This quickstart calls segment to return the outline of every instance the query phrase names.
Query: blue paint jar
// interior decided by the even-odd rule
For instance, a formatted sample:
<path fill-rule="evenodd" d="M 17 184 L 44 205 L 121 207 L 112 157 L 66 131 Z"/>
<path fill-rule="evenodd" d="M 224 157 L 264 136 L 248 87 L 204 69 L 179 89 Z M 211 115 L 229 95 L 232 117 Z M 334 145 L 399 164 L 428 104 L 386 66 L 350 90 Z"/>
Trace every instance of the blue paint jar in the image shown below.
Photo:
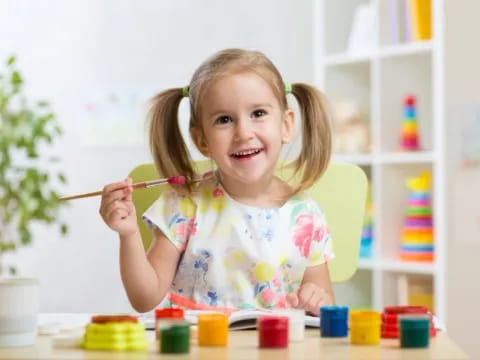
<path fill-rule="evenodd" d="M 348 307 L 344 306 L 324 306 L 320 308 L 320 325 L 321 337 L 346 337 L 348 334 Z"/>

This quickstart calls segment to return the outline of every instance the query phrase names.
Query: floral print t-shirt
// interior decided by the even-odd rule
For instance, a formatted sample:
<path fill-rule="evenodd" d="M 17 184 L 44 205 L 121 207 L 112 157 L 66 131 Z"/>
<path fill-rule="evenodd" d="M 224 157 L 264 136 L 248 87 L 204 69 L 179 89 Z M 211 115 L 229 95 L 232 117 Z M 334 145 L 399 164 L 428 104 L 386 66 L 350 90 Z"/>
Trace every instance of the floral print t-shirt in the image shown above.
<path fill-rule="evenodd" d="M 259 208 L 239 203 L 228 195 L 217 180 L 209 179 L 200 185 L 193 195 L 187 196 L 178 195 L 174 190 L 165 190 L 162 194 L 143 215 L 143 220 L 152 228 L 157 227 L 182 252 L 171 290 L 198 303 L 231 308 L 287 308 L 286 295 L 290 292 L 297 290 L 302 280 L 306 267 L 322 264 L 334 257 L 331 237 L 323 212 L 314 200 L 304 195 L 293 197 L 279 208 Z"/>

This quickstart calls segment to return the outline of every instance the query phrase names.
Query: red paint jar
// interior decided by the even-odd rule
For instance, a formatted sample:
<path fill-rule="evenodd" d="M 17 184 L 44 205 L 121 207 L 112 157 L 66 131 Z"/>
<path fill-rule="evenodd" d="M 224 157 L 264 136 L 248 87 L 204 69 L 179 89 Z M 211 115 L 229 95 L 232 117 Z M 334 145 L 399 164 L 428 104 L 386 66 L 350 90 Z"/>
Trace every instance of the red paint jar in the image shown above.
<path fill-rule="evenodd" d="M 427 308 L 423 306 L 405 306 L 386 306 L 382 315 L 382 323 L 381 332 L 382 338 L 399 338 L 400 332 L 400 328 L 398 320 L 399 316 L 407 314 L 410 315 L 419 315 L 424 314 L 429 316 L 430 320 L 430 336 L 435 338 L 436 334 L 436 330 L 433 323 L 433 316 L 431 312 L 429 312 Z"/>
<path fill-rule="evenodd" d="M 259 344 L 259 348 L 284 348 L 288 346 L 289 332 L 288 334 L 289 322 L 288 317 L 278 316 L 262 316 L 257 319 L 258 336 Z"/>
<path fill-rule="evenodd" d="M 423 314 L 428 312 L 427 308 L 423 306 L 410 306 L 406 305 L 408 306 L 388 306 L 384 308 L 384 313 L 389 314 Z"/>
<path fill-rule="evenodd" d="M 184 310 L 181 308 L 159 308 L 154 310 L 155 318 L 155 329 L 156 339 L 158 335 L 158 326 L 159 320 L 170 319 L 184 320 Z"/>

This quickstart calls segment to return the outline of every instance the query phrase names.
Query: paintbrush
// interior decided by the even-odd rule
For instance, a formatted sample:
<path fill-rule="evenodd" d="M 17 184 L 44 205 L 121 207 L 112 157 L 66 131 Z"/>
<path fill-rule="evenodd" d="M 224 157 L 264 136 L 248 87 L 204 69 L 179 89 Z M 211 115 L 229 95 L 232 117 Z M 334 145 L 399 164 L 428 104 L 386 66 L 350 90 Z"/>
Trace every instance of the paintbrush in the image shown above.
<path fill-rule="evenodd" d="M 149 188 L 155 186 L 166 184 L 180 185 L 185 184 L 185 176 L 174 176 L 172 177 L 148 181 L 137 183 L 130 185 L 134 190 L 137 189 Z M 102 195 L 102 191 L 96 191 L 92 192 L 74 195 L 62 197 L 58 200 L 69 200 L 90 197 Z"/>

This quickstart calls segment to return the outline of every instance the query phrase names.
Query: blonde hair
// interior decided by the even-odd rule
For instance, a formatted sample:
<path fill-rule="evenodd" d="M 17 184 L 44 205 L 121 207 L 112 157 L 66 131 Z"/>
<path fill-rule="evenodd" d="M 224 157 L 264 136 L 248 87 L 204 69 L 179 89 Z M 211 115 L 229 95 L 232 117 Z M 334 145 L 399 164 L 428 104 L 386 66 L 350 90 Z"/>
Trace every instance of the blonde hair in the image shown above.
<path fill-rule="evenodd" d="M 194 165 L 185 142 L 181 135 L 178 117 L 178 109 L 183 96 L 183 88 L 173 88 L 162 92 L 153 97 L 149 117 L 149 140 L 151 150 L 158 172 L 166 177 L 181 175 L 185 176 L 186 184 L 174 186 L 178 192 L 187 194 L 192 192 L 194 180 L 196 176 Z M 302 144 L 299 156 L 289 164 L 294 169 L 294 176 L 301 175 L 299 185 L 294 188 L 292 195 L 296 194 L 308 188 L 316 182 L 328 165 L 331 153 L 331 139 L 330 118 L 325 98 L 321 92 L 313 86 L 303 83 L 293 83 L 292 92 L 298 102 L 301 113 L 302 123 Z M 208 87 L 221 77 L 234 73 L 243 72 L 252 72 L 263 78 L 270 86 L 280 105 L 284 110 L 288 108 L 283 79 L 277 69 L 269 59 L 261 52 L 238 49 L 225 49 L 215 54 L 202 63 L 193 75 L 189 85 L 190 115 L 189 129 L 201 127 L 199 116 L 202 97 Z"/>

